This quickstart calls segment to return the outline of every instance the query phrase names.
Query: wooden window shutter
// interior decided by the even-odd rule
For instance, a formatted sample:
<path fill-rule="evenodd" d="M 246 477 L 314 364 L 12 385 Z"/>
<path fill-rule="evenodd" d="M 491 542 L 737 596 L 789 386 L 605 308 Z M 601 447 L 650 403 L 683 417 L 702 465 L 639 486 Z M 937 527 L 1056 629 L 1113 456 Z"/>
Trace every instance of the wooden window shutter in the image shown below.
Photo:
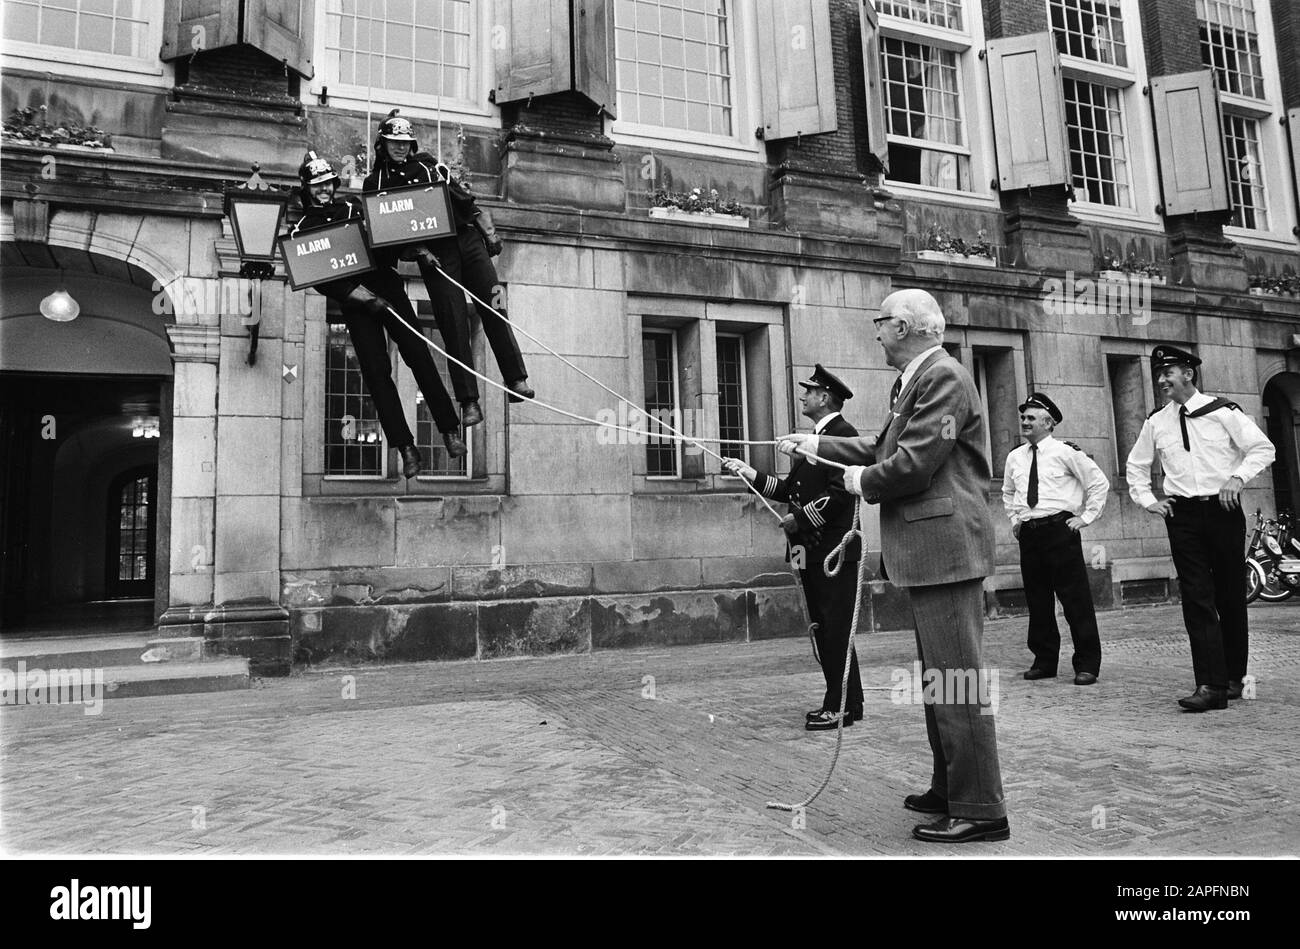
<path fill-rule="evenodd" d="M 883 171 L 888 171 L 888 131 L 883 88 L 878 17 L 873 0 L 862 0 L 860 14 L 861 39 L 865 79 L 867 116 L 867 137 L 869 150 L 878 160 Z"/>
<path fill-rule="evenodd" d="M 494 37 L 493 44 L 496 55 L 496 79 L 495 100 L 498 104 L 523 100 L 529 97 L 570 90 L 572 83 L 570 27 L 570 0 L 496 0 L 496 23 L 506 31 L 500 42 Z"/>
<path fill-rule="evenodd" d="M 766 141 L 832 131 L 837 129 L 829 5 L 829 0 L 757 0 L 763 131 Z"/>
<path fill-rule="evenodd" d="M 1152 78 L 1150 85 L 1151 105 L 1154 119 L 1165 216 L 1231 209 L 1218 91 L 1213 71 L 1208 68 L 1188 73 Z"/>
<path fill-rule="evenodd" d="M 239 42 L 240 0 L 165 0 L 164 9 L 163 42 L 160 59 L 168 61 L 190 56 L 199 51 L 235 45 Z"/>
<path fill-rule="evenodd" d="M 289 68 L 305 78 L 311 78 L 314 73 L 312 58 L 312 28 L 314 12 L 312 0 L 246 0 L 244 41 L 279 61 L 285 62 Z"/>
<path fill-rule="evenodd" d="M 1293 179 L 1295 185 L 1297 202 L 1296 208 L 1297 216 L 1297 226 L 1294 232 L 1300 238 L 1300 106 L 1288 110 L 1286 118 L 1291 150 Z"/>
<path fill-rule="evenodd" d="M 1000 190 L 1007 191 L 1036 187 L 1066 185 L 1069 181 L 1068 151 L 1063 93 L 1056 44 L 1050 32 L 989 40 L 986 53 L 992 105 Z"/>
<path fill-rule="evenodd" d="M 574 57 L 574 90 L 584 95 L 610 117 L 615 119 L 615 64 L 613 0 L 575 0 Z"/>

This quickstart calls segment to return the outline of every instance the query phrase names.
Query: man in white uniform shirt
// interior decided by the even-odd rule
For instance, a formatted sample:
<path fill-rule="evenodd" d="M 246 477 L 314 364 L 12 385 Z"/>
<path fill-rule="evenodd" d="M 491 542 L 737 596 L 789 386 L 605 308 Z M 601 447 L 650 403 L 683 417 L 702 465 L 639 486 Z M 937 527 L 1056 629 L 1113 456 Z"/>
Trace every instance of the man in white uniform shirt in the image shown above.
<path fill-rule="evenodd" d="M 1003 503 L 1019 543 L 1022 580 L 1029 609 L 1028 646 L 1035 659 L 1023 678 L 1032 680 L 1056 677 L 1061 640 L 1055 614 L 1055 601 L 1059 597 L 1074 645 L 1073 663 L 1075 685 L 1094 685 L 1100 672 L 1101 646 L 1086 564 L 1083 555 L 1080 531 L 1099 517 L 1107 499 L 1110 483 L 1097 465 L 1075 445 L 1055 439 L 1052 434 L 1063 413 L 1044 393 L 1034 392 L 1019 406 L 1022 434 L 1027 442 L 1011 451 L 1004 466 Z"/>
<path fill-rule="evenodd" d="M 1179 583 L 1183 614 L 1190 641 L 1197 690 L 1178 704 L 1192 712 L 1226 708 L 1228 698 L 1240 698 L 1248 659 L 1247 610 L 1245 600 L 1245 520 L 1240 503 L 1241 489 L 1275 459 L 1275 448 L 1255 423 L 1235 403 L 1203 395 L 1196 388 L 1198 357 L 1163 343 L 1151 352 L 1152 370 L 1161 392 L 1171 400 L 1148 417 L 1127 460 L 1127 477 L 1131 499 L 1147 511 L 1164 518 Z M 1151 466 L 1157 452 L 1162 463 L 1165 500 L 1157 500 L 1152 491 Z"/>

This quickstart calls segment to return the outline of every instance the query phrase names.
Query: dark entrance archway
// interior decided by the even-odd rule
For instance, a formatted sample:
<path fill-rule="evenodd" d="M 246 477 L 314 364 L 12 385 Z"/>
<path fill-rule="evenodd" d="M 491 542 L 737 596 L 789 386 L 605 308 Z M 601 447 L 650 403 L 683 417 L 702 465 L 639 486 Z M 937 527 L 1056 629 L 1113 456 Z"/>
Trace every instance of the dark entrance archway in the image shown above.
<path fill-rule="evenodd" d="M 135 267 L 82 251 L 62 255 L 63 270 L 40 264 L 18 266 L 11 251 L 22 251 L 24 244 L 6 245 L 7 262 L 0 273 L 0 629 L 6 635 L 96 634 L 153 627 L 158 610 L 166 609 L 172 386 L 171 352 L 164 324 Z M 60 290 L 78 302 L 80 313 L 63 322 L 44 315 L 41 303 Z M 123 488 L 132 484 L 130 520 L 124 520 Z M 124 575 L 120 563 L 125 551 L 130 560 Z M 136 279 L 121 280 L 125 269 Z"/>
<path fill-rule="evenodd" d="M 1276 459 L 1272 467 L 1273 484 L 1277 509 L 1295 512 L 1300 501 L 1300 372 L 1282 372 L 1272 377 L 1265 386 L 1263 397 L 1267 424 L 1266 433 L 1276 448 Z"/>

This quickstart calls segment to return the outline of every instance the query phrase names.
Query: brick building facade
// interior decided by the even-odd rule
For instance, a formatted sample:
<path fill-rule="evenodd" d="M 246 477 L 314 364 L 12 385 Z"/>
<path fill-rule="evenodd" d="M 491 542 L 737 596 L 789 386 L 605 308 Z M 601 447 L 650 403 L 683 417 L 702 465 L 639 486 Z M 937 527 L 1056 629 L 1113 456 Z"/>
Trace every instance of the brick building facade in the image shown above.
<path fill-rule="evenodd" d="M 1300 106 L 1298 12 L 1288 0 L 458 0 L 226 0 L 129 4 L 106 16 L 38 0 L 6 0 L 3 111 L 32 110 L 5 126 L 0 381 L 4 393 L 3 624 L 12 626 L 59 605 L 151 593 L 160 633 L 203 636 L 212 652 L 248 655 L 263 672 L 352 658 L 478 658 L 803 634 L 802 608 L 772 516 L 705 454 L 619 436 L 484 391 L 485 425 L 473 430 L 463 467 L 442 456 L 404 365 L 395 372 L 432 468 L 407 482 L 357 386 L 355 361 L 326 299 L 273 278 L 248 292 L 221 196 L 256 161 L 269 181 L 287 186 L 306 148 L 315 148 L 360 180 L 378 119 L 395 106 L 418 125 L 422 143 L 465 172 L 508 243 L 499 265 L 510 316 L 521 328 L 647 410 L 666 411 L 698 435 L 760 442 L 799 426 L 795 385 L 820 361 L 857 392 L 844 413 L 863 432 L 879 427 L 892 380 L 869 322 L 890 290 L 919 285 L 937 296 L 949 321 L 945 344 L 976 376 L 987 411 L 1000 570 L 986 585 L 990 611 L 1022 605 L 1016 548 L 1000 508 L 1002 461 L 1017 443 L 1016 406 L 1030 389 L 1047 389 L 1067 415 L 1059 433 L 1087 449 L 1113 482 L 1105 514 L 1085 535 L 1099 607 L 1168 598 L 1172 570 L 1162 526 L 1128 501 L 1121 465 L 1145 415 L 1158 405 L 1145 361 L 1154 340 L 1174 341 L 1203 356 L 1205 390 L 1238 400 L 1278 444 L 1278 462 L 1247 489 L 1247 510 L 1294 507 L 1300 488 L 1300 299 L 1296 296 Z M 537 397 L 581 415 L 628 420 L 628 408 L 522 337 Z M 665 216 L 663 193 L 699 189 L 740 203 L 747 220 Z M 872 582 L 875 624 L 896 629 L 910 619 L 898 590 Z M 41 315 L 60 289 L 80 303 L 81 315 L 62 323 Z M 784 467 L 770 446 L 748 447 L 757 468 Z M 863 509 L 869 547 L 879 547 L 874 512 Z M 258 360 L 248 363 L 250 323 L 259 328 Z M 975 253 L 945 255 L 956 237 Z M 479 333 L 477 365 L 491 364 Z"/>

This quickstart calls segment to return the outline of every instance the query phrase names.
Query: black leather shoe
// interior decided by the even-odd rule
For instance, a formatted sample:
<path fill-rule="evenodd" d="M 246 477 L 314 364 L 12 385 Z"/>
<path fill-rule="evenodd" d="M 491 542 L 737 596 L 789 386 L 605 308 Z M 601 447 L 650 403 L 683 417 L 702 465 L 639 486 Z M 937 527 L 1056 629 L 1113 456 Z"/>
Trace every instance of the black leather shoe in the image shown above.
<path fill-rule="evenodd" d="M 835 711 L 820 711 L 816 717 L 806 720 L 805 725 L 806 730 L 812 731 L 825 730 L 835 730 L 838 726 L 839 712 Z M 846 710 L 844 720 L 844 728 L 853 725 L 854 717 L 851 711 Z"/>
<path fill-rule="evenodd" d="M 422 467 L 422 458 L 417 448 L 413 444 L 399 448 L 399 453 L 403 462 L 403 474 L 408 479 L 416 476 Z"/>
<path fill-rule="evenodd" d="M 1201 685 L 1191 696 L 1178 700 L 1178 704 L 1185 709 L 1192 712 L 1203 712 L 1209 710 L 1221 710 L 1227 708 L 1227 688 Z"/>
<path fill-rule="evenodd" d="M 465 427 L 470 427 L 481 423 L 484 418 L 479 402 L 475 400 L 462 403 L 461 424 Z"/>
<path fill-rule="evenodd" d="M 1228 682 L 1226 696 L 1228 700 L 1238 700 L 1242 698 L 1243 690 L 1243 683 L 1241 679 L 1229 679 Z"/>
<path fill-rule="evenodd" d="M 1058 674 L 1054 671 L 1050 671 L 1037 667 L 1032 667 L 1023 673 L 1023 678 L 1027 680 L 1035 680 L 1047 678 L 1055 678 Z"/>
<path fill-rule="evenodd" d="M 1098 678 L 1097 675 L 1086 672 L 1077 672 L 1074 678 L 1074 684 L 1082 686 L 1095 684 Z"/>
<path fill-rule="evenodd" d="M 528 386 L 526 379 L 521 379 L 509 384 L 510 393 L 507 397 L 509 402 L 516 403 L 529 399 L 535 398 L 535 392 L 532 388 Z"/>
<path fill-rule="evenodd" d="M 444 444 L 450 458 L 459 458 L 464 457 L 467 453 L 467 446 L 463 439 L 456 433 L 444 433 L 443 438 Z"/>
<path fill-rule="evenodd" d="M 909 795 L 904 800 L 904 807 L 915 812 L 930 814 L 946 814 L 948 806 L 947 800 L 934 793 L 933 790 L 928 790 L 924 793 Z"/>
<path fill-rule="evenodd" d="M 961 843 L 979 841 L 1002 841 L 1010 838 L 1009 822 L 1006 817 L 990 820 L 983 820 L 946 816 L 933 823 L 914 826 L 912 833 L 916 839 L 927 842 L 948 843 Z"/>
<path fill-rule="evenodd" d="M 805 715 L 805 721 L 811 721 L 815 720 L 824 714 L 828 713 L 828 710 L 820 709 L 809 711 Z M 863 714 L 862 710 L 854 710 L 850 709 L 846 711 L 846 715 L 851 717 L 852 722 L 862 720 Z M 838 713 L 838 709 L 831 709 L 828 714 L 834 715 Z"/>

